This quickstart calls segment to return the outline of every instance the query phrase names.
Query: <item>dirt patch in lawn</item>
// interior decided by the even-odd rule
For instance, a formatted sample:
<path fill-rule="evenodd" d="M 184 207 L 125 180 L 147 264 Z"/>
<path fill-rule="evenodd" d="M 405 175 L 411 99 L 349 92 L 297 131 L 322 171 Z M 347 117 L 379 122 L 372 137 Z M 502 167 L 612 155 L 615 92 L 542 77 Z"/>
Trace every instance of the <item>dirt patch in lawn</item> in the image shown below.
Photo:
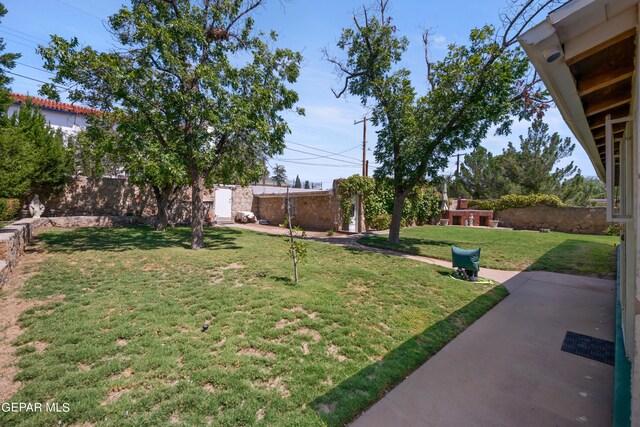
<path fill-rule="evenodd" d="M 327 349 L 327 355 L 331 356 L 335 358 L 340 362 L 344 362 L 347 358 L 343 355 L 340 354 L 340 349 L 338 346 L 331 344 Z"/>
<path fill-rule="evenodd" d="M 285 309 L 285 311 L 290 312 L 296 312 L 303 313 L 309 317 L 310 319 L 315 320 L 319 313 L 315 312 L 310 312 L 305 309 L 301 306 L 296 306 L 290 309 Z"/>
<path fill-rule="evenodd" d="M 267 352 L 251 347 L 249 348 L 244 348 L 238 351 L 236 354 L 240 356 L 248 356 L 264 358 L 272 359 L 275 358 L 275 354 L 271 352 Z"/>
<path fill-rule="evenodd" d="M 283 398 L 290 396 L 290 393 L 283 381 L 282 377 L 278 375 L 278 377 L 270 379 L 266 381 L 256 381 L 252 382 L 252 386 L 259 388 L 265 388 L 271 390 L 277 390 Z"/>
<path fill-rule="evenodd" d="M 19 357 L 15 355 L 16 347 L 12 344 L 23 332 L 18 322 L 20 314 L 31 308 L 62 300 L 64 295 L 44 300 L 26 300 L 18 297 L 26 281 L 37 273 L 37 266 L 48 256 L 41 252 L 37 246 L 31 244 L 5 284 L 0 290 L 0 402 L 9 400 L 20 388 L 21 383 L 13 380 L 18 371 L 17 364 Z M 46 343 L 34 342 L 37 352 L 44 351 Z"/>

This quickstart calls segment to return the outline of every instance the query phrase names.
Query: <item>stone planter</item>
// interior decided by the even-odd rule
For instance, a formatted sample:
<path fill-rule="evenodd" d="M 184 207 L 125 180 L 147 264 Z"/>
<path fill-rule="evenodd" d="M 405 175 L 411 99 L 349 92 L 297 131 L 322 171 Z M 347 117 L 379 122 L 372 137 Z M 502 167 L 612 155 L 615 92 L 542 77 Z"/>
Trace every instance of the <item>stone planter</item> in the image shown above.
<path fill-rule="evenodd" d="M 490 220 L 489 222 L 491 227 L 493 228 L 497 228 L 499 223 L 499 220 Z"/>
<path fill-rule="evenodd" d="M 448 226 L 449 220 L 450 219 L 440 219 L 439 225 L 442 226 Z"/>

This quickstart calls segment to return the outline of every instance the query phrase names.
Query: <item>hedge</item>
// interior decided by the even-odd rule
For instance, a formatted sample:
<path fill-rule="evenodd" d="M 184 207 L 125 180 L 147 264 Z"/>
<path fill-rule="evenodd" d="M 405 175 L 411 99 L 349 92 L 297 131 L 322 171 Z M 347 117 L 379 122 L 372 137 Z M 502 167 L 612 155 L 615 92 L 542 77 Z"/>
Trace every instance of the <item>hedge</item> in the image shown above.
<path fill-rule="evenodd" d="M 554 195 L 540 194 L 535 194 L 531 195 L 504 195 L 498 199 L 490 200 L 475 200 L 469 202 L 469 206 L 479 209 L 499 211 L 511 208 L 522 208 L 536 206 L 540 206 L 559 207 L 564 205 L 560 198 Z"/>
<path fill-rule="evenodd" d="M 0 198 L 0 221 L 11 221 L 17 219 L 21 207 L 20 200 L 16 199 L 8 198 Z"/>

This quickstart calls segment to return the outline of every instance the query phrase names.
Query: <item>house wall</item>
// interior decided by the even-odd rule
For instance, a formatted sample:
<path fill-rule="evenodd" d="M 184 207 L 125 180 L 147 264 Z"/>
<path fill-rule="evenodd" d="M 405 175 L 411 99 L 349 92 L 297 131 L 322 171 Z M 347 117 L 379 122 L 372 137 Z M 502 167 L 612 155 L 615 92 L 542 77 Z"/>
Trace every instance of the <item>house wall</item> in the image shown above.
<path fill-rule="evenodd" d="M 631 114 L 633 118 L 632 141 L 632 151 L 634 155 L 631 185 L 626 196 L 631 198 L 633 209 L 633 222 L 626 224 L 624 238 L 621 242 L 621 249 L 625 249 L 621 261 L 624 260 L 624 270 L 621 262 L 621 289 L 624 293 L 621 297 L 621 305 L 623 309 L 623 316 L 622 320 L 626 351 L 632 364 L 631 382 L 632 386 L 632 425 L 636 426 L 640 425 L 640 338 L 637 334 L 640 330 L 640 290 L 638 286 L 640 279 L 640 256 L 637 250 L 640 245 L 638 230 L 638 224 L 640 224 L 640 199 L 639 195 L 640 187 L 639 179 L 640 165 L 640 132 L 639 128 L 640 112 L 640 79 L 638 71 L 640 67 L 640 46 L 636 43 L 635 62 L 635 71 L 633 80 L 632 97 L 633 101 Z M 637 20 L 640 24 L 640 7 L 639 7 Z"/>
<path fill-rule="evenodd" d="M 598 207 L 591 208 L 585 207 L 559 207 L 536 206 L 524 208 L 512 208 L 504 210 L 498 212 L 496 217 L 500 222 L 499 226 L 517 229 L 536 230 L 543 228 L 563 232 L 582 234 L 603 234 L 608 225 L 606 218 L 606 208 Z"/>
<path fill-rule="evenodd" d="M 86 116 L 70 112 L 66 112 L 40 108 L 41 112 L 45 117 L 50 126 L 55 129 L 61 129 L 66 134 L 79 132 L 80 128 L 85 128 L 87 124 Z M 20 104 L 12 104 L 8 110 L 8 115 L 10 116 L 20 108 Z"/>
<path fill-rule="evenodd" d="M 298 193 L 290 195 L 294 212 L 292 216 L 292 223 L 305 229 L 326 231 L 334 228 L 339 224 L 340 216 L 340 206 L 338 198 L 334 196 L 332 191 L 320 191 L 318 192 Z M 280 224 L 284 222 L 285 216 L 285 194 L 255 195 L 257 208 L 255 211 L 260 219 L 266 219 L 272 224 Z"/>

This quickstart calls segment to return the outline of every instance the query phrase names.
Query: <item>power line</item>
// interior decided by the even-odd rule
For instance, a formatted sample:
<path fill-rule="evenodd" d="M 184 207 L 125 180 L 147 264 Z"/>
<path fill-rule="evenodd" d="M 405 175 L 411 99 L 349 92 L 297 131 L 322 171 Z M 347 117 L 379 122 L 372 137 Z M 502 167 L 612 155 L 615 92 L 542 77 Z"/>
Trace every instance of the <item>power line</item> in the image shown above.
<path fill-rule="evenodd" d="M 359 164 L 350 165 L 348 164 L 342 165 L 328 164 L 306 163 L 307 162 L 290 161 L 285 159 L 279 158 L 275 158 L 274 160 L 285 163 L 289 163 L 305 165 L 324 167 L 348 168 L 359 168 L 362 166 Z"/>
<path fill-rule="evenodd" d="M 3 38 L 13 43 L 21 45 L 27 47 L 35 49 L 37 48 L 37 45 L 34 44 L 30 45 L 26 43 L 14 40 L 10 38 L 4 37 Z"/>
<path fill-rule="evenodd" d="M 57 2 L 62 4 L 79 11 L 86 14 L 94 17 L 101 21 L 103 20 L 103 18 L 85 10 L 72 5 L 61 0 L 56 0 Z"/>
<path fill-rule="evenodd" d="M 292 160 L 309 160 L 324 159 L 328 159 L 342 161 L 344 160 L 340 159 L 333 159 L 331 153 L 330 155 L 323 156 L 307 157 L 303 158 L 305 159 L 289 159 Z M 341 151 L 340 153 L 336 153 L 336 154 L 340 154 L 345 153 L 361 146 L 359 144 L 354 147 L 347 150 Z M 286 149 L 291 150 L 291 147 Z"/>
<path fill-rule="evenodd" d="M 37 37 L 25 32 L 9 27 L 3 24 L 1 26 L 7 30 L 24 35 L 36 40 L 41 41 L 46 43 L 49 41 L 48 40 L 38 37 Z"/>
<path fill-rule="evenodd" d="M 30 68 L 36 70 L 44 72 L 51 74 L 55 74 L 53 72 L 42 68 L 37 67 L 27 64 L 17 61 L 16 60 L 16 64 L 22 65 L 22 66 Z"/>
<path fill-rule="evenodd" d="M 317 159 L 326 158 L 347 163 L 353 163 L 355 162 L 350 162 L 345 160 L 332 158 L 335 156 L 345 152 L 348 151 L 352 150 L 354 148 L 351 148 L 342 152 L 331 155 L 315 155 L 315 153 L 310 153 L 299 150 L 293 149 L 289 147 L 285 148 L 292 151 L 300 152 L 305 154 L 314 155 L 314 157 L 298 159 L 290 159 L 293 160 L 297 161 L 299 160 L 303 161 L 308 160 L 313 160 Z"/>
<path fill-rule="evenodd" d="M 46 83 L 53 84 L 50 82 L 44 81 L 42 80 L 27 76 L 17 73 L 7 70 L 4 70 L 4 72 L 23 78 L 34 81 L 42 83 Z M 61 88 L 67 91 L 71 89 L 60 85 L 54 84 L 55 87 Z"/>
<path fill-rule="evenodd" d="M 25 41 L 29 43 L 33 44 L 33 46 L 37 47 L 37 44 L 32 40 L 25 37 L 19 35 L 13 34 L 4 30 L 0 29 L 0 32 L 2 32 L 9 35 L 9 36 L 17 38 Z"/>
<path fill-rule="evenodd" d="M 304 147 L 310 149 L 330 154 L 336 156 L 345 158 L 354 161 L 358 162 L 359 165 L 360 159 L 348 156 L 345 156 L 340 154 L 325 150 L 315 147 L 291 141 L 285 141 L 289 144 L 291 144 Z M 313 155 L 315 153 L 308 153 L 306 154 L 311 154 Z"/>
<path fill-rule="evenodd" d="M 349 164 L 356 164 L 353 162 L 341 159 L 334 158 L 329 156 L 326 156 L 324 157 L 337 162 L 341 162 Z M 284 149 L 288 150 L 305 154 L 314 155 L 314 153 L 312 153 L 305 151 L 295 149 L 287 147 Z"/>

